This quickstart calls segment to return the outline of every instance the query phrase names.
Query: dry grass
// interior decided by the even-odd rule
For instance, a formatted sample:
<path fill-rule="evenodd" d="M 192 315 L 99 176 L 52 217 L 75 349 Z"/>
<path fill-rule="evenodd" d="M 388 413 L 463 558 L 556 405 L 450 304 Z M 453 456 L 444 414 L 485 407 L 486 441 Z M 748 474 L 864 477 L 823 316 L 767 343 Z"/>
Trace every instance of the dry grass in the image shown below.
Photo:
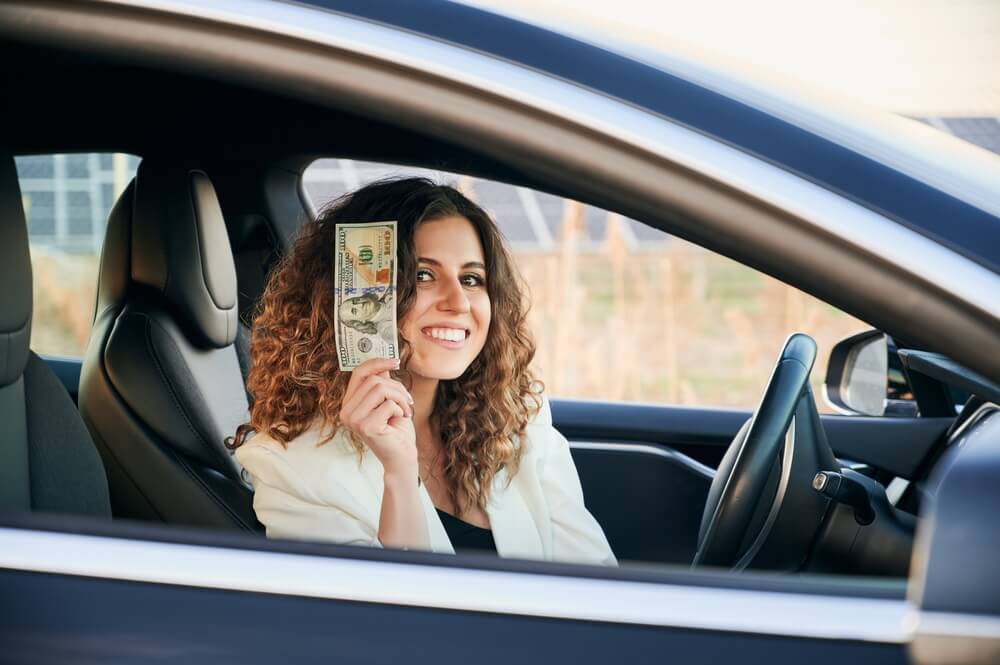
<path fill-rule="evenodd" d="M 32 247 L 33 295 L 33 317 L 31 346 L 36 352 L 51 355 L 71 357 L 82 357 L 88 340 L 93 318 L 96 295 L 98 256 L 84 255 L 47 254 Z"/>
<path fill-rule="evenodd" d="M 657 252 L 629 252 L 616 233 L 614 216 L 604 251 L 587 253 L 577 251 L 572 229 L 561 239 L 559 250 L 548 254 L 522 253 L 516 257 L 532 293 L 531 323 L 539 346 L 535 364 L 550 393 L 556 396 L 709 406 L 754 407 L 759 399 L 781 346 L 791 332 L 807 332 L 818 342 L 819 356 L 811 378 L 821 409 L 828 408 L 819 396 L 830 350 L 837 341 L 870 326 L 791 287 L 732 261 L 676 239 Z"/>

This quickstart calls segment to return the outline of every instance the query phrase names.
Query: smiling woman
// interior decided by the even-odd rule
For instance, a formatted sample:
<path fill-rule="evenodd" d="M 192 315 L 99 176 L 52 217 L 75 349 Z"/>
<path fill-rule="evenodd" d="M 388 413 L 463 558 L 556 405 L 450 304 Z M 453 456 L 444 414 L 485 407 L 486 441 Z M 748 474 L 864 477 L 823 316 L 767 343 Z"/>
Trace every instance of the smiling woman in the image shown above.
<path fill-rule="evenodd" d="M 231 444 L 254 484 L 254 510 L 270 536 L 448 552 L 463 549 L 487 550 L 504 556 L 611 564 L 616 562 L 601 527 L 584 506 L 581 485 L 565 438 L 552 426 L 549 408 L 529 368 L 535 348 L 527 327 L 527 309 L 521 282 L 497 228 L 487 213 L 455 189 L 418 178 L 379 181 L 335 201 L 316 221 L 308 224 L 270 279 L 254 323 L 248 391 L 255 397 L 249 422 L 239 428 Z M 399 229 L 397 307 L 401 360 L 371 359 L 350 372 L 340 371 L 336 355 L 332 251 L 336 223 L 396 219 Z M 360 299 L 343 303 L 340 314 L 372 326 L 392 304 Z"/>

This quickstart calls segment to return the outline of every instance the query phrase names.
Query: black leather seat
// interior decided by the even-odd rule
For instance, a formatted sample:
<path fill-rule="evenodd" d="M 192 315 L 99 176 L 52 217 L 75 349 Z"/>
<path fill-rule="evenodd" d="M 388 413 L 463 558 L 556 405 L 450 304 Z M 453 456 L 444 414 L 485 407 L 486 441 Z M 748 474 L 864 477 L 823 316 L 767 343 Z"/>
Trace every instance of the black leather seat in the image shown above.
<path fill-rule="evenodd" d="M 252 508 L 252 494 L 224 443 L 248 417 L 247 397 L 234 343 L 238 331 L 237 290 L 233 257 L 219 203 L 212 184 L 204 172 L 174 164 L 144 161 L 110 214 L 101 260 L 95 321 L 81 373 L 79 408 L 104 458 L 115 515 L 180 524 L 259 530 Z"/>
<path fill-rule="evenodd" d="M 0 283 L 3 287 L 0 297 L 0 512 L 51 512 L 106 517 L 111 515 L 106 476 L 93 442 L 68 393 L 48 365 L 29 349 L 32 313 L 32 275 L 26 224 L 14 160 L 9 153 L 0 152 Z"/>

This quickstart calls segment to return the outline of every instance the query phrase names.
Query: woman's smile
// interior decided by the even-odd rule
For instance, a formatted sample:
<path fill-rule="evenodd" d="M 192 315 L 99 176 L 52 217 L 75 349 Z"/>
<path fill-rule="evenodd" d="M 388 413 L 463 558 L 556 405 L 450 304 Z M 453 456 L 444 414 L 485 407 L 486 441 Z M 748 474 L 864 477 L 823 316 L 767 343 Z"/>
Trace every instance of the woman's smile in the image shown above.
<path fill-rule="evenodd" d="M 468 329 L 463 327 L 439 326 L 430 326 L 422 329 L 423 334 L 446 348 L 462 348 L 466 340 L 470 333 Z"/>

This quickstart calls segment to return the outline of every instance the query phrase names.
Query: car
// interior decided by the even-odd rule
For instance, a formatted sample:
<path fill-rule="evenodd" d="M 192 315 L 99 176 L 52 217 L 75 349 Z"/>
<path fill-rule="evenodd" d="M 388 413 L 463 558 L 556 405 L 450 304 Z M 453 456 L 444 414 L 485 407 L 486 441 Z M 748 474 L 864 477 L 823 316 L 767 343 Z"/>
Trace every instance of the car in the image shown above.
<path fill-rule="evenodd" d="M 8 92 L 0 158 L 3 366 L 3 521 L 0 525 L 0 641 L 9 662 L 230 662 L 561 661 L 802 663 L 990 663 L 1000 658 L 1000 566 L 995 519 L 1000 461 L 1000 159 L 901 119 L 844 113 L 677 58 L 655 60 L 449 1 L 103 0 L 83 3 L 13 0 L 0 6 L 1 73 Z M 811 337 L 789 329 L 755 410 L 552 398 L 553 423 L 570 441 L 588 504 L 624 565 L 614 568 L 264 539 L 251 509 L 251 492 L 222 443 L 245 416 L 246 325 L 268 269 L 283 254 L 301 221 L 315 214 L 302 175 L 317 158 L 333 157 L 447 170 L 584 201 L 758 269 L 872 325 L 830 351 L 822 386 L 840 413 L 819 415 L 809 380 L 818 351 Z M 24 216 L 11 157 L 50 153 L 128 153 L 142 157 L 136 177 L 116 201 L 103 244 L 92 328 L 82 360 L 28 355 L 31 311 Z"/>

